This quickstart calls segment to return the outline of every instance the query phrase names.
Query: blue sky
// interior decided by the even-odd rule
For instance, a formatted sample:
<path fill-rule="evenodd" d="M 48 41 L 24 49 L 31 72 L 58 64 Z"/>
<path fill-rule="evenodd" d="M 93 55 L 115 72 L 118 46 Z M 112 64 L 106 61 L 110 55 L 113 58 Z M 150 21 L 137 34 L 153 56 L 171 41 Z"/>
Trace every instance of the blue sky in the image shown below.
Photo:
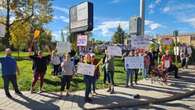
<path fill-rule="evenodd" d="M 180 31 L 181 32 L 195 32 L 195 0 L 145 0 L 145 33 L 149 35 L 164 34 L 171 33 L 176 29 Z M 93 3 L 94 3 L 94 21 L 93 38 L 97 39 L 98 40 L 110 40 L 117 26 L 120 24 L 124 30 L 128 33 L 129 31 L 129 21 L 130 17 L 135 16 L 139 16 L 139 0 L 87 0 L 89 1 Z M 54 0 L 53 3 L 54 13 L 54 17 L 52 21 L 47 26 L 48 28 L 52 30 L 53 36 L 55 36 L 56 40 L 60 40 L 60 32 L 62 29 L 65 33 L 67 31 L 66 27 L 68 26 L 69 20 L 69 8 L 73 5 L 74 5 L 82 2 L 86 0 Z"/>

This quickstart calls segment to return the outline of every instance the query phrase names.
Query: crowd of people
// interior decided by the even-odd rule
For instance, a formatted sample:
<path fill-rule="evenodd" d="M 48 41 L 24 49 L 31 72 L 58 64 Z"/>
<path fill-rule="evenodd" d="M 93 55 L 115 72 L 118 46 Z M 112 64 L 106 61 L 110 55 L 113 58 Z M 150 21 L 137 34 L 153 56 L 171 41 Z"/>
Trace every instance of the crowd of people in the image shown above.
<path fill-rule="evenodd" d="M 99 67 L 101 66 L 104 74 L 103 77 L 103 83 L 108 83 L 108 88 L 107 92 L 113 95 L 114 91 L 114 85 L 115 87 L 114 78 L 115 67 L 114 64 L 114 56 L 108 54 L 107 48 L 105 51 L 105 55 L 101 60 L 96 58 L 96 56 L 93 52 L 89 52 L 81 55 L 79 59 L 76 58 L 75 55 L 70 52 L 66 53 L 62 56 L 58 55 L 56 50 L 52 51 L 47 47 L 49 54 L 44 57 L 41 51 L 33 52 L 29 48 L 29 57 L 32 61 L 32 68 L 33 76 L 31 88 L 31 93 L 35 92 L 34 88 L 37 81 L 40 80 L 40 92 L 43 92 L 44 77 L 46 73 L 48 64 L 52 64 L 53 68 L 52 75 L 56 76 L 60 76 L 61 80 L 60 98 L 63 97 L 63 92 L 66 87 L 66 96 L 70 96 L 70 91 L 71 81 L 74 77 L 76 73 L 77 66 L 76 66 L 78 62 L 95 65 L 95 69 L 94 76 L 83 75 L 83 79 L 85 86 L 85 102 L 92 102 L 90 95 L 97 96 L 96 89 L 96 82 L 100 76 L 100 72 Z M 144 69 L 133 69 L 125 68 L 126 73 L 126 77 L 125 86 L 128 87 L 132 87 L 138 83 L 138 77 L 139 73 L 143 73 L 143 77 L 146 79 L 152 76 L 156 75 L 160 77 L 161 76 L 164 82 L 166 82 L 168 73 L 174 72 L 174 78 L 179 78 L 178 73 L 178 68 L 173 62 L 174 58 L 167 49 L 164 55 L 157 51 L 149 51 L 137 49 L 133 49 L 124 53 L 122 57 L 124 59 L 125 57 L 144 56 Z M 0 62 L 2 65 L 2 74 L 4 82 L 4 87 L 5 93 L 7 97 L 12 98 L 9 92 L 9 82 L 11 81 L 15 90 L 16 94 L 22 95 L 18 88 L 17 82 L 16 75 L 20 73 L 16 60 L 11 56 L 11 49 L 7 48 L 5 51 L 5 57 L 0 57 Z M 181 47 L 180 57 L 183 68 L 184 64 L 186 68 L 190 57 L 192 52 L 187 46 L 184 51 Z M 161 63 L 157 63 L 159 56 L 161 59 Z"/>

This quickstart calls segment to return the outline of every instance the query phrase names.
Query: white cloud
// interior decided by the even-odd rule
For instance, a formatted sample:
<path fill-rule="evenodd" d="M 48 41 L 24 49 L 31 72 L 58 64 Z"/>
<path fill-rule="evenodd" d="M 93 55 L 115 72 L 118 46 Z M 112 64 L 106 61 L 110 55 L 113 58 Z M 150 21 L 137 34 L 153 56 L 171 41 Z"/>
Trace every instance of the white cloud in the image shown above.
<path fill-rule="evenodd" d="M 149 14 L 151 14 L 155 12 L 155 8 L 158 7 L 156 6 L 160 4 L 161 0 L 157 0 L 155 1 L 148 6 L 149 10 Z"/>
<path fill-rule="evenodd" d="M 102 22 L 100 25 L 96 26 L 98 27 L 93 30 L 95 31 L 102 32 L 100 33 L 104 36 L 110 36 L 114 33 L 113 29 L 116 29 L 119 25 L 125 30 L 127 30 L 129 26 L 129 22 L 127 21 L 106 21 Z"/>
<path fill-rule="evenodd" d="M 145 25 L 149 27 L 151 31 L 152 30 L 155 30 L 161 27 L 162 27 L 162 25 L 153 21 L 147 20 L 145 20 Z"/>
<path fill-rule="evenodd" d="M 61 20 L 62 22 L 69 23 L 69 18 L 65 16 L 54 16 L 53 18 L 56 20 Z"/>
<path fill-rule="evenodd" d="M 183 20 L 183 22 L 187 23 L 194 27 L 195 29 L 195 17 L 191 18 Z"/>
<path fill-rule="evenodd" d="M 165 7 L 164 9 L 163 7 L 163 12 L 165 12 L 165 13 L 170 11 L 170 7 Z"/>
<path fill-rule="evenodd" d="M 53 6 L 53 9 L 59 11 L 66 13 L 64 14 L 69 14 L 69 9 L 62 7 L 57 6 Z"/>

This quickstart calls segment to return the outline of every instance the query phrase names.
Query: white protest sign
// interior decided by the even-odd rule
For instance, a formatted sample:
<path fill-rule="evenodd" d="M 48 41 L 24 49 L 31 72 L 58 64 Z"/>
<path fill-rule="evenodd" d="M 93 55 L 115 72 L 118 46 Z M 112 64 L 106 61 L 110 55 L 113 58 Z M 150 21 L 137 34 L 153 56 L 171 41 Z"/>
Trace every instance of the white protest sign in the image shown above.
<path fill-rule="evenodd" d="M 71 43 L 67 42 L 58 42 L 56 47 L 57 51 L 57 53 L 61 55 L 65 53 L 71 52 Z"/>
<path fill-rule="evenodd" d="M 0 37 L 4 37 L 5 35 L 5 26 L 2 24 L 0 24 Z"/>
<path fill-rule="evenodd" d="M 131 40 L 131 44 L 132 48 L 136 48 L 134 49 L 140 48 L 144 49 L 148 48 L 151 42 L 149 38 L 144 37 L 140 36 L 134 36 L 136 37 L 132 37 Z"/>
<path fill-rule="evenodd" d="M 95 65 L 82 63 L 78 63 L 78 67 L 77 72 L 78 73 L 85 75 L 94 76 L 95 69 Z"/>
<path fill-rule="evenodd" d="M 107 48 L 108 52 L 108 55 L 115 56 L 122 56 L 122 49 L 118 46 L 108 46 L 108 50 Z"/>
<path fill-rule="evenodd" d="M 87 42 L 88 40 L 87 37 L 88 39 L 87 35 L 78 35 L 77 38 L 77 46 L 87 46 Z"/>
<path fill-rule="evenodd" d="M 133 57 L 125 57 L 125 68 L 128 69 L 143 69 L 144 67 L 144 57 L 142 56 L 137 56 Z"/>

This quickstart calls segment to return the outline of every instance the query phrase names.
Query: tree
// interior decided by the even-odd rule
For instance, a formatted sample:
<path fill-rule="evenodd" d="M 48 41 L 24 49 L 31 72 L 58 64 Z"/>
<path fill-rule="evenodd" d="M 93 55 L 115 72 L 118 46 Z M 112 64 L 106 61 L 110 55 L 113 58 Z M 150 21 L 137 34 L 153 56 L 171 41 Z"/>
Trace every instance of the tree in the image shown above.
<path fill-rule="evenodd" d="M 11 36 L 10 32 L 11 27 L 14 23 L 18 23 L 19 21 L 23 23 L 28 22 L 30 21 L 33 25 L 33 20 L 38 18 L 39 24 L 47 23 L 52 19 L 52 15 L 51 0 L 0 0 L 3 2 L 0 2 L 0 7 L 1 7 L 6 10 L 6 14 L 4 17 L 5 20 L 2 22 L 0 22 L 0 23 L 5 25 L 6 27 L 6 31 L 5 36 L 3 39 L 3 44 L 7 46 L 5 47 L 10 47 L 9 41 Z M 13 22 L 10 22 L 12 16 L 12 18 L 14 18 Z M 34 25 L 33 26 L 34 28 Z"/>
<path fill-rule="evenodd" d="M 11 28 L 11 31 L 10 36 L 11 34 L 10 40 L 10 44 L 14 46 L 14 49 L 15 47 L 18 51 L 18 58 L 19 56 L 19 52 L 21 49 L 25 49 L 27 47 L 27 43 L 29 39 L 29 35 L 31 24 L 28 22 L 23 23 L 19 21 L 18 22 L 13 24 Z"/>
<path fill-rule="evenodd" d="M 120 25 L 117 27 L 117 30 L 114 34 L 112 38 L 113 43 L 117 43 L 124 44 L 125 34 L 124 30 L 122 29 Z"/>

